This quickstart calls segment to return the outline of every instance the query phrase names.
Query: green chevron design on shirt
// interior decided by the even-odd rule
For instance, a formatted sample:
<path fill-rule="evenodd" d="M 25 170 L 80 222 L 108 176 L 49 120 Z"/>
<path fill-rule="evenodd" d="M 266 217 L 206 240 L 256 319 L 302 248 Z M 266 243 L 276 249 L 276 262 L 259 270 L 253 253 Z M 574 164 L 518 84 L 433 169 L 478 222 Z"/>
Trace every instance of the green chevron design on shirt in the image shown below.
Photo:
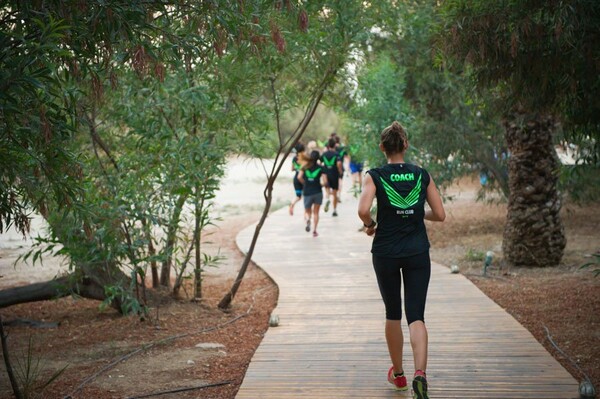
<path fill-rule="evenodd" d="M 323 156 L 323 160 L 326 167 L 331 168 L 335 165 L 336 159 L 338 157 L 334 156 L 330 159 L 326 158 L 328 157 Z"/>
<path fill-rule="evenodd" d="M 293 161 L 293 165 L 295 170 L 297 171 L 300 170 L 300 169 L 302 165 L 299 163 L 295 161 Z"/>
<path fill-rule="evenodd" d="M 305 173 L 307 177 L 307 178 L 312 179 L 316 178 L 319 173 L 321 170 L 321 168 L 318 168 L 311 172 L 310 170 L 306 170 Z"/>
<path fill-rule="evenodd" d="M 401 195 L 396 192 L 392 186 L 381 177 L 381 181 L 383 185 L 385 191 L 390 202 L 394 206 L 403 209 L 409 208 L 417 204 L 421 190 L 421 179 L 422 175 L 420 174 L 417 181 L 416 185 L 406 197 L 402 197 Z"/>

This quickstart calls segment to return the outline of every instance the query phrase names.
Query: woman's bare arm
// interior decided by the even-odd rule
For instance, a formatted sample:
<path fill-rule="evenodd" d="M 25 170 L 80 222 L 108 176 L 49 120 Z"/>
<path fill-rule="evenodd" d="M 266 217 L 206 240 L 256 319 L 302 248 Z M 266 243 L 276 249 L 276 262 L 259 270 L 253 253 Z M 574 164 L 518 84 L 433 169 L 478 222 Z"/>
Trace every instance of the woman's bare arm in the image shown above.
<path fill-rule="evenodd" d="M 301 184 L 303 184 L 305 183 L 304 174 L 304 170 L 302 169 L 300 169 L 298 175 L 298 179 Z"/>
<path fill-rule="evenodd" d="M 366 229 L 367 235 L 371 235 L 375 233 L 376 225 L 373 220 L 370 212 L 376 193 L 376 188 L 371 176 L 372 175 L 366 174 L 363 183 L 362 192 L 359 200 L 358 211 L 358 216 L 362 221 L 364 226 L 373 226 Z"/>
<path fill-rule="evenodd" d="M 436 186 L 434 180 L 430 175 L 430 182 L 427 189 L 426 199 L 431 209 L 425 212 L 425 219 L 432 221 L 444 221 L 446 216 L 441 197 Z"/>

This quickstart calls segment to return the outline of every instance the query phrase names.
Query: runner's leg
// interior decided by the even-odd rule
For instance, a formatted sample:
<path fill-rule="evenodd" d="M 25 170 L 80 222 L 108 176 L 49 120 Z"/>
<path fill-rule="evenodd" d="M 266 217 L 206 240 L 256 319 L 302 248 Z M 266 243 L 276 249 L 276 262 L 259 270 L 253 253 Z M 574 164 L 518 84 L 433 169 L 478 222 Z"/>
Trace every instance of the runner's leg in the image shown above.
<path fill-rule="evenodd" d="M 425 306 L 431 271 L 431 264 L 428 250 L 421 254 L 408 258 L 403 266 L 403 275 L 405 294 L 405 312 L 409 328 L 411 344 L 413 351 L 415 370 L 419 370 L 426 371 L 428 354 L 428 334 L 424 319 Z"/>
<path fill-rule="evenodd" d="M 397 259 L 385 258 L 373 255 L 373 264 L 377 278 L 379 289 L 385 306 L 386 314 L 385 335 L 389 353 L 395 372 L 399 373 L 403 371 L 403 335 L 401 327 L 402 309 L 401 286 L 402 282 L 400 268 L 400 264 Z"/>

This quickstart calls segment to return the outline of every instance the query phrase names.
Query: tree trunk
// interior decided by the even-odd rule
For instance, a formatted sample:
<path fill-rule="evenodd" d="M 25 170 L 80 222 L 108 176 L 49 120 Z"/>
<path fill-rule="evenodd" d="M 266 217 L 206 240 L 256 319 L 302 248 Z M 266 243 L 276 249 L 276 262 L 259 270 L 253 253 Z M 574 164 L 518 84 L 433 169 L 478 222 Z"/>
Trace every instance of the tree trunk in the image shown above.
<path fill-rule="evenodd" d="M 13 370 L 8 349 L 7 339 L 7 335 L 4 331 L 1 316 L 0 318 L 0 337 L 2 349 L 2 352 L 7 373 L 16 399 L 23 399 L 23 395 L 20 389 L 17 379 Z"/>
<path fill-rule="evenodd" d="M 158 266 L 156 261 L 154 258 L 156 254 L 156 250 L 153 244 L 153 241 L 151 229 L 147 222 L 145 217 L 140 219 L 143 227 L 144 232 L 148 241 L 148 254 L 152 259 L 150 263 L 152 280 L 152 287 L 157 289 L 160 285 L 160 281 L 159 279 Z"/>
<path fill-rule="evenodd" d="M 170 275 L 172 264 L 173 254 L 177 236 L 177 232 L 184 204 L 188 197 L 188 194 L 181 194 L 176 203 L 168 229 L 164 251 L 166 258 L 163 262 L 161 270 L 160 283 L 163 286 L 170 287 Z"/>
<path fill-rule="evenodd" d="M 129 285 L 129 278 L 119 270 L 106 273 L 95 268 L 87 267 L 88 273 L 92 274 L 80 279 L 76 278 L 74 274 L 44 282 L 36 283 L 24 286 L 11 288 L 0 291 L 0 308 L 22 303 L 34 302 L 38 301 L 55 299 L 68 296 L 74 293 L 85 298 L 93 299 L 102 301 L 106 299 L 105 286 L 121 284 L 126 287 Z M 110 305 L 120 312 L 122 312 L 120 300 L 117 297 Z M 90 269 L 97 270 L 91 272 Z"/>
<path fill-rule="evenodd" d="M 194 234 L 195 256 L 194 279 L 194 299 L 202 299 L 202 275 L 201 252 L 201 233 L 203 226 L 202 220 L 201 220 L 204 207 L 204 195 L 200 198 L 200 188 L 196 186 L 196 191 L 197 195 L 195 207 L 195 225 Z"/>
<path fill-rule="evenodd" d="M 266 191 L 265 199 L 266 203 L 260 219 L 255 228 L 254 234 L 252 238 L 250 246 L 245 256 L 243 263 L 233 284 L 230 290 L 221 300 L 217 306 L 221 309 L 228 309 L 231 305 L 231 303 L 240 286 L 247 269 L 250 263 L 253 252 L 259 237 L 260 232 L 269 213 L 272 200 L 272 196 L 273 184 L 276 176 L 271 176 L 268 181 Z"/>
<path fill-rule="evenodd" d="M 547 116 L 516 113 L 510 119 L 505 121 L 506 139 L 510 153 L 508 163 L 510 195 L 508 199 L 507 220 L 504 232 L 502 248 L 504 257 L 510 265 L 529 267 L 549 267 L 556 266 L 560 263 L 566 243 L 564 228 L 560 219 L 561 199 L 557 190 L 558 172 L 558 159 L 552 144 L 552 135 L 555 125 L 554 118 Z"/>
<path fill-rule="evenodd" d="M 152 286 L 153 288 L 157 288 L 160 286 L 160 282 L 158 270 L 158 266 L 156 260 L 152 260 L 151 263 Z M 149 255 L 153 258 L 156 254 L 156 251 L 150 237 L 150 240 L 148 246 Z"/>

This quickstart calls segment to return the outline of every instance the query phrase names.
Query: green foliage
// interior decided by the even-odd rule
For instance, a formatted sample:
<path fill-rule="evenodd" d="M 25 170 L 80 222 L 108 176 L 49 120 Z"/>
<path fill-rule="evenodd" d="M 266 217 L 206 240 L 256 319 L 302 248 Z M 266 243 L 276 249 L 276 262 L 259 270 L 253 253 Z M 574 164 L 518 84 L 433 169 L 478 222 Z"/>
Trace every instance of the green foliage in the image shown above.
<path fill-rule="evenodd" d="M 166 74 L 165 64 L 182 65 L 184 59 L 208 60 L 223 40 L 244 34 L 239 30 L 241 13 L 239 3 L 232 1 L 217 8 L 213 3 L 186 4 L 181 2 L 156 0 L 142 1 L 117 0 L 108 2 L 100 0 L 82 2 L 26 2 L 9 0 L 4 2 L 0 14 L 0 148 L 0 166 L 2 173 L 0 184 L 0 232 L 13 224 L 25 234 L 29 227 L 28 214 L 34 209 L 45 215 L 49 208 L 70 206 L 80 200 L 80 180 L 82 176 L 79 154 L 68 151 L 73 134 L 80 124 L 90 122 L 85 114 L 93 104 L 101 101 L 107 89 L 118 85 L 120 69 L 132 69 L 139 76 L 153 75 L 160 79 Z M 268 2 L 259 2 L 264 7 Z"/>
<path fill-rule="evenodd" d="M 566 193 L 573 202 L 583 204 L 596 202 L 600 200 L 600 167 L 592 165 L 582 164 L 576 164 L 574 165 L 562 165 L 559 177 L 559 186 L 561 190 Z"/>
<path fill-rule="evenodd" d="M 441 39 L 445 52 L 458 60 L 460 69 L 465 64 L 471 65 L 478 87 L 493 87 L 502 96 L 504 112 L 517 108 L 538 112 L 548 112 L 559 116 L 565 126 L 567 137 L 577 143 L 590 137 L 600 139 L 600 100 L 597 95 L 600 84 L 600 48 L 597 44 L 600 37 L 600 3 L 593 0 L 580 0 L 568 2 L 511 1 L 453 0 L 444 2 L 443 9 L 443 27 Z M 596 152 L 593 158 L 598 159 L 600 152 Z"/>
<path fill-rule="evenodd" d="M 439 3 L 432 1 L 421 1 L 418 7 L 407 5 L 401 14 L 401 25 L 405 28 L 390 38 L 391 43 L 398 48 L 394 58 L 395 62 L 406 70 L 407 86 L 404 95 L 412 107 L 415 134 L 410 143 L 420 149 L 421 158 L 429 170 L 435 177 L 437 184 L 443 186 L 462 175 L 485 169 L 494 177 L 495 187 L 487 186 L 506 195 L 508 191 L 506 180 L 506 167 L 505 160 L 501 155 L 504 144 L 503 134 L 496 111 L 492 106 L 494 98 L 492 93 L 474 91 L 472 77 L 468 69 L 457 72 L 450 71 L 438 60 L 435 46 L 436 30 L 440 17 Z"/>
<path fill-rule="evenodd" d="M 468 261 L 477 262 L 483 262 L 485 259 L 485 253 L 482 251 L 477 250 L 470 248 L 469 248 L 465 254 L 464 259 Z"/>
<path fill-rule="evenodd" d="M 105 285 L 105 298 L 100 305 L 100 310 L 104 310 L 111 306 L 114 303 L 118 303 L 120 307 L 119 311 L 123 314 L 127 315 L 131 314 L 136 315 L 147 315 L 148 308 L 142 305 L 136 297 L 132 295 L 136 281 L 134 272 L 133 271 L 130 287 L 125 287 L 121 285 Z"/>
<path fill-rule="evenodd" d="M 351 110 L 347 128 L 352 133 L 348 134 L 348 144 L 350 148 L 350 155 L 359 162 L 363 160 L 373 167 L 378 166 L 385 163 L 385 157 L 379 148 L 380 134 L 383 129 L 395 120 L 397 120 L 410 129 L 412 118 L 409 114 L 408 104 L 402 100 L 402 94 L 405 88 L 404 73 L 385 54 L 373 61 L 360 70 L 357 77 L 358 87 L 354 97 L 354 104 Z"/>
<path fill-rule="evenodd" d="M 65 38 L 67 26 L 64 21 L 50 17 L 37 16 L 22 22 L 18 13 L 10 13 L 8 7 L 0 10 L 0 172 L 0 233 L 13 225 L 24 234 L 29 231 L 29 214 L 32 208 L 39 209 L 43 213 L 47 211 L 49 201 L 61 204 L 72 203 L 79 193 L 75 184 L 80 172 L 75 155 L 67 150 L 66 143 L 70 140 L 73 125 L 71 112 L 74 106 L 72 94 L 65 90 L 63 79 L 56 74 L 56 60 L 69 55 L 59 44 Z"/>
<path fill-rule="evenodd" d="M 454 73 L 446 69 L 436 58 L 435 39 L 436 25 L 439 21 L 439 5 L 436 1 L 403 2 L 383 27 L 380 33 L 370 36 L 358 58 L 356 94 L 349 105 L 347 128 L 350 132 L 350 152 L 376 166 L 385 160 L 377 147 L 380 131 L 396 117 L 407 128 L 410 142 L 407 158 L 425 167 L 435 178 L 437 185 L 444 186 L 461 176 L 485 169 L 493 178 L 484 189 L 490 192 L 500 191 L 506 194 L 508 189 L 506 178 L 506 157 L 501 156 L 505 146 L 499 119 L 492 104 L 494 99 L 491 93 L 475 93 L 469 72 Z M 353 138 L 354 132 L 364 130 L 357 119 L 365 119 L 361 123 L 372 129 Z"/>

